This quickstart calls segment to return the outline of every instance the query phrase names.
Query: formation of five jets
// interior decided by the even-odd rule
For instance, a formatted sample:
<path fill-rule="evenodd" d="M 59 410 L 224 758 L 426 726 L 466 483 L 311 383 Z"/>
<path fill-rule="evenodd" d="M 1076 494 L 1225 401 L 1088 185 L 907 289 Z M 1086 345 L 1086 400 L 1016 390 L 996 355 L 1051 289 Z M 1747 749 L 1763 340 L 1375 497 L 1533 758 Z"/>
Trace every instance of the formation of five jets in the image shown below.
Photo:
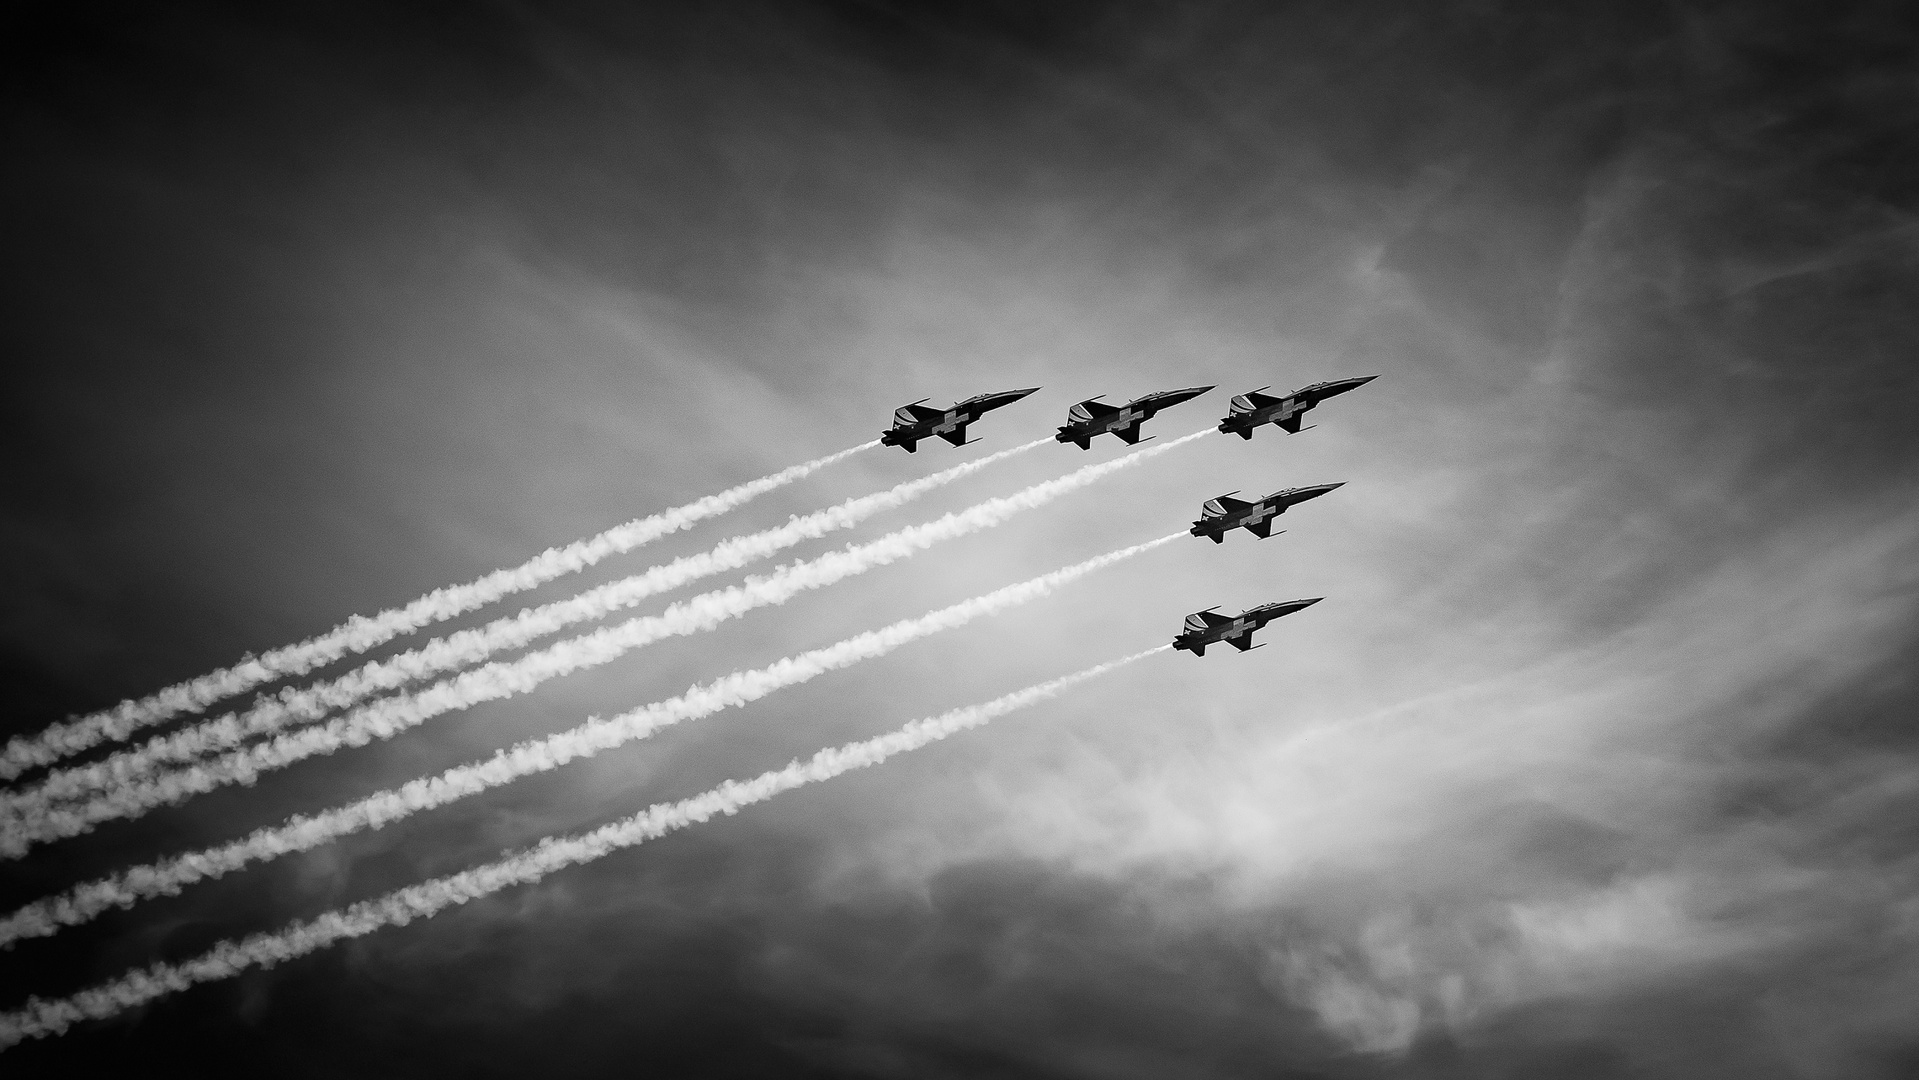
<path fill-rule="evenodd" d="M 1213 390 L 1213 385 L 1154 392 L 1120 406 L 1101 403 L 1098 395 L 1070 406 L 1067 423 L 1057 428 L 1056 441 L 1090 449 L 1092 438 L 1109 432 L 1130 445 L 1141 441 L 1141 424 L 1162 410 Z M 918 441 L 938 437 L 956 446 L 967 445 L 966 428 L 987 412 L 1023 398 L 1040 387 L 978 395 L 941 410 L 925 406 L 925 398 L 896 409 L 893 426 L 880 434 L 882 444 L 916 452 Z M 1327 399 L 1366 384 L 1376 375 L 1311 384 L 1279 398 L 1263 393 L 1266 387 L 1233 397 L 1217 430 L 1251 440 L 1254 430 L 1270 423 L 1291 434 L 1301 433 L 1304 414 Z M 1254 501 L 1236 499 L 1233 491 L 1203 503 L 1201 518 L 1192 523 L 1191 534 L 1223 543 L 1226 532 L 1243 527 L 1262 540 L 1273 534 L 1272 521 L 1292 506 L 1335 490 L 1341 483 L 1284 489 Z M 1259 605 L 1234 616 L 1220 615 L 1215 607 L 1187 615 L 1183 631 L 1173 641 L 1174 648 L 1203 656 L 1206 645 L 1223 642 L 1245 652 L 1255 648 L 1251 635 L 1272 620 L 1306 608 L 1322 597 Z"/>

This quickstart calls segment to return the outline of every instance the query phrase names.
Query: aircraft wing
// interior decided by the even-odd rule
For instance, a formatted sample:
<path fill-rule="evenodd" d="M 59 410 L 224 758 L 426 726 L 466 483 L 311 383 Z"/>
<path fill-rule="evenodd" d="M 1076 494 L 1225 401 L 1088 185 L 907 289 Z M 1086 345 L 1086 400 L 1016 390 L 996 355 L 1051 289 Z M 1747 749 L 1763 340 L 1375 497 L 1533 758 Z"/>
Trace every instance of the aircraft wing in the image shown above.
<path fill-rule="evenodd" d="M 1230 623 L 1233 618 L 1211 611 L 1194 612 L 1192 617 L 1196 617 L 1210 625 L 1218 625 Z"/>
<path fill-rule="evenodd" d="M 1241 395 L 1256 409 L 1278 404 L 1282 399 L 1255 391 Z"/>
<path fill-rule="evenodd" d="M 1289 433 L 1296 434 L 1300 432 L 1303 419 L 1304 410 L 1302 409 L 1280 418 L 1275 421 L 1281 428 Z"/>
<path fill-rule="evenodd" d="M 1236 499 L 1229 495 L 1223 495 L 1209 501 L 1218 504 L 1223 513 L 1243 509 L 1251 505 L 1249 501 Z"/>
<path fill-rule="evenodd" d="M 917 404 L 903 406 L 903 410 L 908 412 L 921 422 L 929 422 L 941 420 L 945 415 L 945 410 L 939 409 Z"/>
<path fill-rule="evenodd" d="M 1222 640 L 1241 651 L 1248 651 L 1259 646 L 1254 645 L 1250 631 L 1237 636 L 1227 637 Z"/>
<path fill-rule="evenodd" d="M 939 433 L 939 437 L 955 446 L 961 446 L 966 444 L 966 425 L 959 425 L 951 431 Z"/>
<path fill-rule="evenodd" d="M 1253 523 L 1249 523 L 1244 526 L 1256 536 L 1262 539 L 1271 537 L 1272 519 L 1269 517 Z"/>
<path fill-rule="evenodd" d="M 1104 403 L 1094 399 L 1088 399 L 1075 404 L 1074 408 L 1082 411 L 1088 418 L 1093 418 L 1119 411 L 1120 407 Z"/>
<path fill-rule="evenodd" d="M 1113 433 L 1129 444 L 1137 444 L 1140 440 L 1140 423 L 1137 421 L 1127 426 L 1112 429 Z"/>

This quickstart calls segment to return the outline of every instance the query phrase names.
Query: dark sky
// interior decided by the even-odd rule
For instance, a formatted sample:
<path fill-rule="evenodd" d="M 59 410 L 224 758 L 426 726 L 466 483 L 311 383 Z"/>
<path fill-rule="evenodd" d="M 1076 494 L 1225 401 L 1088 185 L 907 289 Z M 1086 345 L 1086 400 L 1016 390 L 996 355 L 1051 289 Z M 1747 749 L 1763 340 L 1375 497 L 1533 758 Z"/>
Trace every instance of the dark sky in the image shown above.
<path fill-rule="evenodd" d="M 277 1076 L 1901 1078 L 1919 1072 L 1919 363 L 1919 23 L 1902 3 L 1337 3 L 1333 4 L 10 4 L 0 16 L 0 314 L 5 734 L 29 733 L 650 512 L 870 439 L 902 401 L 1045 386 L 977 427 L 978 449 L 868 452 L 727 517 L 542 590 L 540 601 L 1036 436 L 1079 398 L 1216 382 L 1220 389 L 1153 422 L 1163 438 L 1210 424 L 1232 392 L 1372 373 L 1380 380 L 1317 410 L 1312 433 L 1203 440 L 1002 528 L 584 675 L 0 864 L 6 909 L 131 861 L 213 842 L 1180 527 L 1210 495 L 1345 480 L 1268 542 L 1175 543 L 1045 601 L 593 761 L 11 949 L 0 963 L 0 1010 L 486 860 L 513 848 L 1164 641 L 1188 610 L 1325 594 L 1251 655 L 1160 655 L 977 733 L 443 915 L 4 1052 L 0 1072 L 246 1068 Z M 860 540 L 1117 453 L 1047 446 L 859 531 Z"/>

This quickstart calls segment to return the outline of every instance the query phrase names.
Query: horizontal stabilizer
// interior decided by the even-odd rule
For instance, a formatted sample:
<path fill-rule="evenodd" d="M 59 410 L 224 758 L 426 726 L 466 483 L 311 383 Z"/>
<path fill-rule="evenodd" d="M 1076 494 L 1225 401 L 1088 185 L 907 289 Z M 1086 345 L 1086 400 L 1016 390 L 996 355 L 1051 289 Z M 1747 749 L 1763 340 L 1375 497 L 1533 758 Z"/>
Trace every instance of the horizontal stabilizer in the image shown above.
<path fill-rule="evenodd" d="M 1252 431 L 1249 429 L 1241 429 L 1238 433 L 1242 439 L 1250 441 L 1253 437 Z"/>
<path fill-rule="evenodd" d="M 1221 544 L 1225 541 L 1222 533 L 1215 532 L 1209 535 L 1214 543 Z"/>

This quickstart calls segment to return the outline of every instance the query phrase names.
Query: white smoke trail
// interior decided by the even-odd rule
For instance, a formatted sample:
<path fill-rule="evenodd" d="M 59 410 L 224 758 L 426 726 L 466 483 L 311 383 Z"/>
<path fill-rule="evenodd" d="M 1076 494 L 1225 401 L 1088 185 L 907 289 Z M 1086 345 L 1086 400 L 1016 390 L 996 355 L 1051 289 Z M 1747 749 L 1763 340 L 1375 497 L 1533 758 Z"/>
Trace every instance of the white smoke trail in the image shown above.
<path fill-rule="evenodd" d="M 1054 696 L 1070 687 L 1170 648 L 1160 646 L 975 705 L 913 722 L 886 735 L 833 748 L 746 781 L 729 781 L 701 795 L 671 803 L 663 803 L 580 836 L 548 838 L 526 851 L 483 866 L 416 885 L 268 933 L 220 943 L 199 957 L 180 963 L 160 963 L 60 1000 L 29 999 L 24 1008 L 0 1015 L 0 1049 L 28 1039 L 61 1034 L 77 1022 L 106 1018 L 193 985 L 229 978 L 255 967 L 268 967 L 389 926 L 403 925 L 516 885 L 532 883 L 556 871 L 587 862 L 723 814 L 728 815 L 780 793 L 873 765 Z"/>
<path fill-rule="evenodd" d="M 80 925 L 112 907 L 128 907 L 147 898 L 176 894 L 193 882 L 224 875 L 251 863 L 311 849 L 351 833 L 374 828 L 648 736 L 665 727 L 754 701 L 775 691 L 864 660 L 879 657 L 907 643 L 1048 594 L 1079 577 L 1178 539 L 1183 532 L 1112 552 L 1057 571 L 749 671 L 736 672 L 674 698 L 650 704 L 606 720 L 593 719 L 571 730 L 504 749 L 485 762 L 461 766 L 317 815 L 299 815 L 278 826 L 260 829 L 231 843 L 135 867 L 23 907 L 0 920 L 0 948 L 24 938 L 52 935 L 64 926 Z"/>
<path fill-rule="evenodd" d="M 93 764 L 53 772 L 32 788 L 0 796 L 0 817 L 29 818 L 44 814 L 53 804 L 92 794 L 135 780 L 160 766 L 188 761 L 238 746 L 247 740 L 305 722 L 430 675 L 465 667 L 499 651 L 520 647 L 572 624 L 603 618 L 655 594 L 762 559 L 804 541 L 852 526 L 1013 456 L 1055 441 L 1046 437 L 791 520 L 772 529 L 729 539 L 706 552 L 688 556 L 588 590 L 572 598 L 522 610 L 513 616 L 459 632 L 305 688 L 289 688 L 241 713 L 231 713 L 156 739 Z"/>
<path fill-rule="evenodd" d="M 355 616 L 328 632 L 163 689 L 144 698 L 126 700 L 109 709 L 57 723 L 34 736 L 14 737 L 0 753 L 0 780 L 11 780 L 29 769 L 51 763 L 107 741 L 122 740 L 142 728 L 284 677 L 302 674 L 352 653 L 365 651 L 395 637 L 555 579 L 737 507 L 762 494 L 798 480 L 828 465 L 879 444 L 877 440 L 810 461 L 673 509 L 621 525 L 590 538 L 548 550 L 517 567 L 499 570 L 465 584 L 438 589 L 402 606 L 369 617 Z"/>
<path fill-rule="evenodd" d="M 83 804 L 55 808 L 35 818 L 0 822 L 0 855 L 18 857 L 33 844 L 85 833 L 101 822 L 135 816 L 155 807 L 233 783 L 252 783 L 261 774 L 319 754 L 389 738 L 442 713 L 529 691 L 546 680 L 610 661 L 662 637 L 700 632 L 754 609 L 906 557 L 942 541 L 993 526 L 1112 473 L 1210 434 L 1210 429 L 1118 457 L 895 533 L 785 568 L 763 578 L 750 578 L 742 585 L 697 596 L 671 606 L 658 616 L 640 617 L 567 640 L 512 661 L 491 663 L 413 694 L 380 700 L 318 725 L 288 733 L 194 766 L 120 787 Z"/>

